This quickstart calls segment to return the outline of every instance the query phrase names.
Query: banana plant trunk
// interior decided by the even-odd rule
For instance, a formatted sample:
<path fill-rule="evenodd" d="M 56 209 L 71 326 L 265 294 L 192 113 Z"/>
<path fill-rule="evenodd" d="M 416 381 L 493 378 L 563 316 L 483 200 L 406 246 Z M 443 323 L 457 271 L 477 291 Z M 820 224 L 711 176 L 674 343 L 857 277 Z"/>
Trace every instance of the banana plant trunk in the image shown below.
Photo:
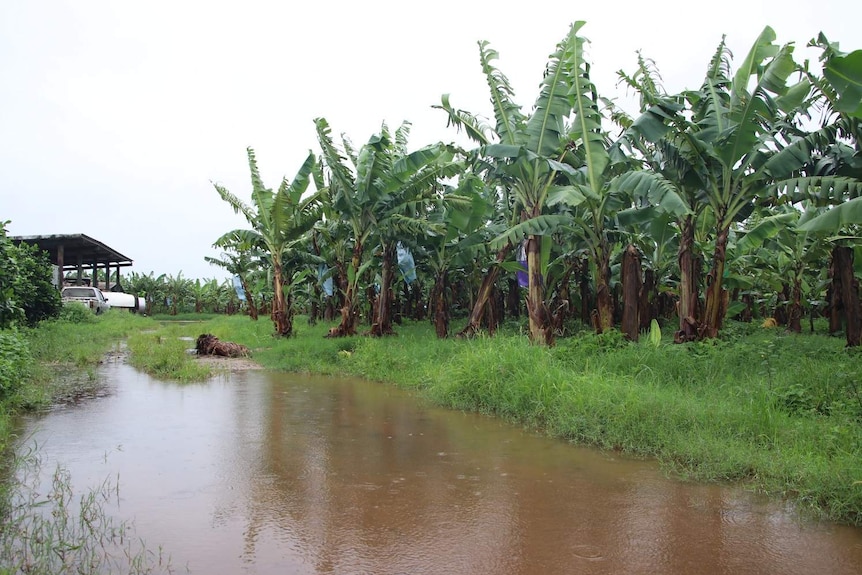
<path fill-rule="evenodd" d="M 376 317 L 371 327 L 371 336 L 380 337 L 388 335 L 394 335 L 394 331 L 392 327 L 392 312 L 393 304 L 392 281 L 396 251 L 394 242 L 385 242 L 383 248 L 383 256 L 381 282 L 381 288 L 378 298 L 378 303 L 376 311 Z"/>
<path fill-rule="evenodd" d="M 829 324 L 829 334 L 832 335 L 840 331 L 842 326 L 841 309 L 840 280 L 836 280 L 834 276 L 834 256 L 833 261 L 830 265 L 829 273 L 831 280 L 827 290 L 826 300 L 828 305 L 827 309 Z"/>
<path fill-rule="evenodd" d="M 401 299 L 402 303 L 400 310 L 402 317 L 407 317 L 415 320 L 414 303 L 414 298 L 409 285 L 408 285 L 406 281 L 402 284 L 402 290 Z"/>
<path fill-rule="evenodd" d="M 675 334 L 674 339 L 675 343 L 683 343 L 693 341 L 698 338 L 698 325 L 697 308 L 698 294 L 696 288 L 694 258 L 694 221 L 692 216 L 688 216 L 684 221 L 682 227 L 677 257 L 680 270 L 679 299 L 678 307 L 679 329 Z"/>
<path fill-rule="evenodd" d="M 802 328 L 801 320 L 803 315 L 802 298 L 802 287 L 801 283 L 802 277 L 801 270 L 797 270 L 797 274 L 794 274 L 793 283 L 791 290 L 790 300 L 788 312 L 788 330 L 797 333 L 802 333 Z"/>
<path fill-rule="evenodd" d="M 505 300 L 507 314 L 511 318 L 515 318 L 520 317 L 521 305 L 521 301 L 519 293 L 520 288 L 516 278 L 509 278 L 507 281 L 507 290 Z"/>
<path fill-rule="evenodd" d="M 424 293 L 421 282 L 418 278 L 411 283 L 410 289 L 411 299 L 413 302 L 413 313 L 412 318 L 416 321 L 420 321 L 425 319 L 428 312 L 423 296 Z"/>
<path fill-rule="evenodd" d="M 362 245 L 358 240 L 354 246 L 352 255 L 351 264 L 355 270 L 353 278 L 348 277 L 344 294 L 343 305 L 341 309 L 341 321 L 338 326 L 330 329 L 327 337 L 344 337 L 356 335 L 356 328 L 358 320 L 358 300 L 357 291 L 359 271 L 363 249 Z"/>
<path fill-rule="evenodd" d="M 447 270 L 440 270 L 436 275 L 435 282 L 430 299 L 434 308 L 434 323 L 436 335 L 440 339 L 444 339 L 448 336 L 449 326 L 449 318 L 448 307 L 446 299 Z"/>
<path fill-rule="evenodd" d="M 728 292 L 723 287 L 723 278 L 725 267 L 729 228 L 728 226 L 721 226 L 717 237 L 713 259 L 712 268 L 707 275 L 706 305 L 703 329 L 705 338 L 716 338 L 722 326 L 723 320 L 726 313 L 728 301 Z"/>
<path fill-rule="evenodd" d="M 333 297 L 327 297 L 323 313 L 323 320 L 328 322 L 334 319 L 335 315 L 335 306 Z"/>
<path fill-rule="evenodd" d="M 623 287 L 623 308 L 621 330 L 630 341 L 638 342 L 640 326 L 639 318 L 641 293 L 643 286 L 641 277 L 642 273 L 640 255 L 635 245 L 629 244 L 624 251 L 621 276 Z"/>
<path fill-rule="evenodd" d="M 322 290 L 316 281 L 313 285 L 313 296 L 310 307 L 308 321 L 308 325 L 316 325 L 320 315 L 321 316 L 320 305 Z"/>
<path fill-rule="evenodd" d="M 527 241 L 526 250 L 528 273 L 528 292 L 526 303 L 529 320 L 530 340 L 535 344 L 553 345 L 554 337 L 553 327 L 547 307 L 544 301 L 544 290 L 543 279 L 541 275 L 541 258 L 540 254 L 541 236 L 530 236 Z"/>
<path fill-rule="evenodd" d="M 249 317 L 256 322 L 258 319 L 258 312 L 251 292 L 248 287 L 246 279 L 242 276 L 240 276 L 240 280 L 242 289 L 246 299 Z"/>
<path fill-rule="evenodd" d="M 512 248 L 511 243 L 507 243 L 504 247 L 499 250 L 495 258 L 495 262 L 491 265 L 484 276 L 471 310 L 467 325 L 456 336 L 460 338 L 467 337 L 473 337 L 479 332 L 483 316 L 493 288 L 499 274 L 500 269 L 499 264 L 505 260 Z"/>
<path fill-rule="evenodd" d="M 580 260 L 578 267 L 578 281 L 580 301 L 580 313 L 581 321 L 585 324 L 589 324 L 591 320 L 591 310 L 594 309 L 592 302 L 592 294 L 590 288 L 589 261 L 585 258 Z"/>
<path fill-rule="evenodd" d="M 292 335 L 292 318 L 290 318 L 286 308 L 286 300 L 283 288 L 283 272 L 280 264 L 274 261 L 274 276 L 273 280 L 274 294 L 274 298 L 272 304 L 271 318 L 275 327 L 275 335 L 281 337 L 288 337 Z"/>
<path fill-rule="evenodd" d="M 596 308 L 593 313 L 593 320 L 596 333 L 600 334 L 614 327 L 613 317 L 613 301 L 610 286 L 610 250 L 605 239 L 603 239 L 594 251 L 597 272 L 595 280 L 596 290 Z"/>
<path fill-rule="evenodd" d="M 639 330 L 644 333 L 650 329 L 652 319 L 656 319 L 658 315 L 657 303 L 658 299 L 656 276 L 655 272 L 652 268 L 648 268 L 643 271 L 643 283 L 639 299 L 639 308 L 638 312 L 639 318 Z"/>
<path fill-rule="evenodd" d="M 571 314 L 571 296 L 570 289 L 571 277 L 575 272 L 578 264 L 576 260 L 568 260 L 565 271 L 557 286 L 556 292 L 553 299 L 551 309 L 551 320 L 555 335 L 564 333 L 566 320 Z"/>
<path fill-rule="evenodd" d="M 836 291 L 840 292 L 841 303 L 844 313 L 847 347 L 858 347 L 862 341 L 862 311 L 860 307 L 859 286 L 854 274 L 853 253 L 852 248 L 844 246 L 836 246 L 832 253 L 833 275 L 833 283 L 837 278 L 840 283 Z"/>

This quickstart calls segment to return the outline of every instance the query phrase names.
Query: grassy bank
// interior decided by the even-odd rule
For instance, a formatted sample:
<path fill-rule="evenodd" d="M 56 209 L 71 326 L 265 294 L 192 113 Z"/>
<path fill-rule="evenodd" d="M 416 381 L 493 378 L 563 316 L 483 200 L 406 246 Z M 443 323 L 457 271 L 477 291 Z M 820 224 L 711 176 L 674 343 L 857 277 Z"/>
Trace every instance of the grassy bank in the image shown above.
<path fill-rule="evenodd" d="M 404 324 L 395 338 L 323 338 L 330 325 L 308 327 L 298 320 L 298 337 L 286 340 L 272 339 L 270 323 L 237 317 L 211 320 L 201 327 L 223 339 L 242 343 L 255 350 L 254 358 L 268 368 L 329 374 L 349 374 L 419 390 L 443 406 L 496 415 L 570 441 L 656 458 L 671 472 L 697 480 L 739 482 L 829 519 L 862 526 L 862 360 L 858 352 L 844 349 L 844 339 L 820 335 L 789 336 L 781 331 L 740 324 L 727 329 L 723 340 L 679 346 L 665 340 L 659 345 L 626 343 L 617 332 L 598 336 L 588 334 L 560 340 L 554 349 L 535 347 L 515 331 L 469 341 L 437 340 L 428 324 Z"/>

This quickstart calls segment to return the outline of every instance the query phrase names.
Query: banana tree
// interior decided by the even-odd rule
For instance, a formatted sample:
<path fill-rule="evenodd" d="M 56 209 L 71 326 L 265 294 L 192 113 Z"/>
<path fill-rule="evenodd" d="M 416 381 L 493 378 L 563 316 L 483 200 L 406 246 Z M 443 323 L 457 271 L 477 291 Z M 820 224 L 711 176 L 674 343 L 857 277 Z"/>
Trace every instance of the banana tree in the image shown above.
<path fill-rule="evenodd" d="M 828 210 L 801 223 L 799 229 L 805 232 L 832 233 L 832 254 L 830 266 L 831 288 L 831 329 L 839 323 L 836 311 L 841 306 L 845 315 L 847 346 L 859 346 L 862 341 L 862 315 L 860 311 L 857 281 L 854 276 L 853 247 L 858 246 L 857 227 L 862 221 L 862 129 L 860 125 L 860 95 L 862 91 L 862 50 L 846 54 L 822 35 L 809 43 L 822 48 L 823 76 L 817 76 L 805 67 L 804 72 L 814 89 L 814 101 L 823 111 L 821 127 L 792 140 L 768 165 L 771 170 L 796 176 L 776 182 L 775 188 L 784 193 L 782 198 L 793 202 L 810 201 L 819 206 L 829 206 Z"/>
<path fill-rule="evenodd" d="M 391 291 L 396 241 L 401 233 L 416 234 L 425 232 L 428 226 L 419 216 L 418 205 L 434 191 L 439 179 L 455 175 L 461 169 L 452 161 L 453 154 L 449 147 L 437 143 L 409 153 L 405 150 L 410 123 L 404 122 L 393 136 L 384 122 L 379 134 L 375 134 L 356 152 L 345 137 L 341 149 L 334 144 L 327 121 L 320 117 L 315 123 L 328 178 L 326 188 L 334 209 L 351 226 L 352 254 L 346 270 L 347 282 L 339 327 L 331 329 L 330 336 L 337 337 L 355 335 L 358 321 L 358 281 L 371 262 L 365 255 L 366 246 L 373 233 L 379 236 L 382 255 L 382 284 L 377 309 L 377 317 L 373 319 L 372 334 L 385 335 L 391 333 Z"/>
<path fill-rule="evenodd" d="M 217 240 L 216 244 L 236 240 L 246 245 L 252 245 L 264 250 L 272 265 L 272 282 L 274 293 L 271 317 L 277 336 L 291 336 L 293 332 L 293 310 L 287 304 L 284 287 L 291 284 L 285 281 L 283 262 L 299 239 L 318 221 L 322 208 L 323 195 L 320 190 L 304 197 L 315 165 L 315 156 L 311 151 L 292 181 L 284 177 L 276 193 L 265 187 L 259 173 L 254 152 L 249 147 L 247 151 L 252 183 L 252 205 L 248 205 L 218 183 L 214 185 L 221 198 L 231 206 L 236 213 L 242 213 L 252 229 L 240 229 L 229 232 Z"/>
<path fill-rule="evenodd" d="M 500 185 L 499 163 L 486 157 L 483 152 L 484 148 L 506 137 L 508 141 L 514 141 L 510 134 L 513 126 L 522 126 L 525 118 L 517 105 L 511 101 L 513 92 L 508 79 L 491 64 L 498 57 L 497 53 L 489 48 L 486 42 L 479 42 L 480 60 L 491 92 L 497 124 L 496 129 L 491 127 L 480 117 L 465 110 L 456 109 L 451 105 L 449 95 L 443 94 L 441 104 L 433 107 L 443 110 L 448 116 L 448 124 L 463 132 L 480 147 L 467 153 L 468 173 L 481 180 L 492 209 L 488 218 L 489 226 L 502 225 L 505 230 L 516 220 L 507 186 Z M 509 242 L 497 249 L 493 257 L 482 249 L 473 254 L 476 271 L 486 268 L 475 294 L 470 290 L 472 301 L 467 323 L 463 329 L 458 332 L 457 337 L 472 337 L 480 331 L 483 318 L 486 314 L 486 308 L 504 262 L 514 246 Z"/>
<path fill-rule="evenodd" d="M 238 277 L 240 282 L 247 305 L 248 314 L 253 321 L 257 321 L 258 317 L 258 313 L 253 292 L 249 287 L 249 275 L 252 271 L 252 267 L 254 264 L 251 247 L 247 248 L 237 243 L 231 242 L 231 245 L 219 245 L 216 247 L 223 247 L 229 251 L 224 252 L 217 258 L 205 256 L 204 260 L 211 264 L 222 268 L 234 277 Z"/>
<path fill-rule="evenodd" d="M 787 44 L 780 46 L 774 44 L 775 32 L 767 26 L 756 41 L 732 78 L 728 77 L 729 61 L 723 40 L 709 68 L 705 82 L 699 91 L 687 93 L 696 129 L 692 134 L 693 149 L 697 154 L 699 168 L 705 185 L 704 194 L 715 220 L 715 244 L 711 268 L 707 275 L 706 307 L 703 322 L 703 332 L 706 337 L 717 337 L 727 309 L 727 293 L 723 286 L 729 231 L 732 224 L 747 215 L 756 201 L 765 199 L 774 180 L 782 175 L 770 169 L 769 160 L 779 154 L 792 134 L 796 132 L 793 122 L 802 111 L 810 90 L 810 83 L 804 79 L 794 85 L 788 85 L 789 76 L 798 69 L 792 57 L 793 45 Z"/>
<path fill-rule="evenodd" d="M 358 280 L 370 262 L 363 262 L 365 244 L 374 229 L 373 203 L 380 195 L 379 185 L 383 168 L 380 164 L 378 152 L 390 142 L 374 135 L 357 155 L 347 138 L 342 138 L 342 148 L 337 147 L 333 141 L 329 124 L 324 118 L 317 118 L 315 124 L 324 166 L 324 174 L 328 177 L 324 183 L 332 207 L 349 226 L 352 233 L 352 247 L 350 259 L 345 266 L 346 281 L 343 290 L 343 301 L 340 324 L 328 333 L 332 337 L 356 336 L 359 317 L 358 306 Z"/>
<path fill-rule="evenodd" d="M 384 194 L 375 207 L 375 226 L 382 256 L 380 291 L 376 307 L 377 315 L 371 327 L 371 336 L 393 335 L 392 322 L 392 307 L 393 299 L 392 288 L 395 266 L 396 246 L 399 240 L 417 238 L 429 234 L 441 234 L 437 225 L 426 217 L 429 205 L 437 196 L 436 192 L 442 189 L 440 180 L 454 176 L 462 170 L 461 164 L 455 161 L 453 152 L 444 145 L 429 146 L 412 153 L 407 153 L 403 143 L 399 143 L 393 150 L 397 159 L 388 171 Z"/>
<path fill-rule="evenodd" d="M 481 178 L 466 172 L 459 180 L 457 188 L 438 198 L 430 207 L 427 218 L 435 227 L 437 233 L 424 235 L 419 241 L 427 255 L 426 262 L 434 277 L 434 283 L 429 300 L 431 308 L 432 318 L 438 338 L 446 338 L 449 332 L 449 313 L 447 293 L 449 289 L 449 275 L 453 267 L 472 265 L 477 252 L 487 241 L 486 225 L 491 217 L 493 206 L 486 194 L 487 188 Z"/>
<path fill-rule="evenodd" d="M 830 268 L 830 275 L 832 282 L 830 307 L 834 313 L 839 307 L 843 309 L 846 326 L 847 347 L 856 347 L 862 345 L 862 309 L 860 309 L 859 283 L 854 272 L 854 247 L 859 245 L 858 225 L 862 223 L 862 198 L 858 197 L 830 209 L 821 214 L 802 223 L 798 228 L 804 232 L 818 232 L 834 234 L 829 240 L 832 245 Z M 832 321 L 830 325 L 832 330 L 836 322 Z"/>
<path fill-rule="evenodd" d="M 644 167 L 624 176 L 621 186 L 631 191 L 636 208 L 621 216 L 626 225 L 645 226 L 649 231 L 648 236 L 666 239 L 670 233 L 677 236 L 676 258 L 679 271 L 677 314 L 680 328 L 674 333 L 674 340 L 678 343 L 697 339 L 702 321 L 702 307 L 700 303 L 700 254 L 697 250 L 696 232 L 706 220 L 702 216 L 709 206 L 704 192 L 706 185 L 702 177 L 696 140 L 694 136 L 698 129 L 685 110 L 685 98 L 681 95 L 668 95 L 661 86 L 660 78 L 653 62 L 639 55 L 637 71 L 631 75 L 617 72 L 622 81 L 637 92 L 640 98 L 641 116 L 636 120 L 617 114 L 626 130 L 624 136 L 630 146 L 637 150 Z M 721 58 L 724 54 L 722 45 L 714 58 Z"/>
<path fill-rule="evenodd" d="M 163 297 L 165 279 L 165 275 L 155 276 L 153 272 L 146 274 L 131 272 L 126 279 L 128 291 L 144 298 L 145 302 L 145 313 L 150 316 L 153 312 L 153 308 L 156 301 Z"/>
<path fill-rule="evenodd" d="M 847 158 L 855 154 L 840 139 L 858 140 L 858 124 L 838 114 L 838 120 L 808 133 L 794 124 L 793 119 L 813 104 L 818 89 L 828 108 L 836 109 L 837 97 L 829 82 L 802 69 L 804 80 L 789 86 L 787 80 L 796 67 L 792 59 L 792 46 L 774 46 L 774 33 L 768 26 L 757 40 L 738 72 L 731 80 L 729 55 L 723 40 L 710 63 L 702 89 L 682 94 L 686 109 L 683 114 L 666 107 L 643 126 L 632 126 L 631 132 L 642 132 L 643 139 L 654 143 L 655 161 L 648 162 L 652 172 L 641 172 L 632 176 L 641 179 L 642 190 L 650 180 L 652 194 L 663 188 L 675 188 L 691 210 L 678 224 L 681 229 L 679 261 L 681 270 L 680 329 L 676 335 L 677 341 L 716 336 L 726 311 L 726 293 L 722 287 L 730 226 L 748 215 L 757 202 L 797 202 L 811 198 L 823 203 L 834 203 L 858 193 L 858 173 Z M 695 225 L 705 213 L 713 224 L 715 241 L 712 268 L 708 276 L 706 317 L 697 317 L 696 292 L 688 281 Z M 646 95 L 651 105 L 660 101 L 680 101 L 680 96 L 667 97 L 656 90 L 642 65 L 635 77 L 623 77 L 629 85 Z M 750 77 L 756 76 L 755 86 L 749 91 Z M 809 96 L 810 87 L 815 86 L 815 96 Z M 833 118 L 837 115 L 828 113 L 823 116 Z"/>
<path fill-rule="evenodd" d="M 186 304 L 188 299 L 193 296 L 193 282 L 189 279 L 184 277 L 181 269 L 176 276 L 169 275 L 165 278 L 164 293 L 169 306 L 169 311 L 170 315 L 177 315 L 180 308 Z"/>
<path fill-rule="evenodd" d="M 665 172 L 660 183 L 668 188 L 685 189 L 690 213 L 696 216 L 703 205 L 708 209 L 713 222 L 714 246 L 711 268 L 707 275 L 706 304 L 703 317 L 696 320 L 690 315 L 693 307 L 691 293 L 687 287 L 681 295 L 680 328 L 677 340 L 717 336 L 727 309 L 727 293 L 723 286 L 730 226 L 747 216 L 757 200 L 765 200 L 774 188 L 775 181 L 788 173 L 780 159 L 790 155 L 787 151 L 791 138 L 799 131 L 792 122 L 808 102 L 810 83 L 805 79 L 790 86 L 787 80 L 797 67 L 792 58 L 793 45 L 774 45 L 775 33 L 767 26 L 756 41 L 736 73 L 730 78 L 730 57 L 724 41 L 720 43 L 709 65 L 704 83 L 699 90 L 683 93 L 687 113 L 670 115 L 670 121 L 677 129 L 662 147 L 665 165 L 673 166 L 677 174 Z M 682 250 L 690 249 L 690 240 L 693 235 L 693 218 L 685 221 L 680 246 L 680 262 L 684 279 L 687 275 Z"/>
<path fill-rule="evenodd" d="M 691 213 L 674 186 L 648 184 L 640 177 L 643 173 L 636 170 L 638 164 L 631 149 L 631 138 L 628 133 L 613 142 L 603 127 L 605 106 L 615 121 L 620 120 L 612 105 L 599 97 L 589 74 L 590 67 L 583 57 L 583 40 L 576 37 L 571 72 L 574 78 L 571 93 L 573 101 L 573 119 L 567 135 L 572 143 L 557 165 L 561 183 L 550 192 L 547 204 L 552 207 L 558 206 L 570 213 L 572 223 L 566 226 L 589 254 L 593 264 L 596 302 L 592 320 L 597 331 L 602 332 L 613 327 L 613 301 L 611 295 L 611 257 L 625 233 L 620 217 L 637 202 L 636 207 L 652 206 L 657 211 L 649 215 L 654 219 L 659 214 L 671 214 L 680 218 Z M 669 100 L 648 106 L 637 119 L 629 122 L 644 132 L 677 110 L 678 106 Z M 639 279 L 641 273 L 631 268 L 627 279 Z M 629 299 L 638 298 L 637 292 L 632 292 Z M 629 263 L 635 253 L 629 250 Z M 628 301 L 630 307 L 638 304 L 634 301 Z M 634 338 L 637 330 L 634 326 L 631 331 Z"/>
<path fill-rule="evenodd" d="M 799 333 L 804 309 L 803 296 L 813 294 L 817 282 L 812 280 L 813 276 L 821 272 L 828 255 L 827 243 L 823 234 L 808 233 L 798 226 L 816 216 L 818 209 L 809 204 L 804 211 L 788 206 L 781 206 L 761 217 L 752 217 L 745 229 L 740 231 L 741 236 L 729 250 L 729 259 L 733 261 L 733 266 L 746 281 L 751 282 L 751 277 L 759 285 L 767 284 L 775 292 L 781 292 L 786 299 L 786 319 L 778 323 L 786 323 L 788 330 Z M 737 275 L 732 273 L 729 281 L 736 281 Z"/>
<path fill-rule="evenodd" d="M 484 42 L 479 43 L 481 64 L 490 90 L 496 124 L 493 129 L 485 125 L 477 116 L 452 108 L 446 95 L 440 107 L 449 114 L 450 124 L 465 129 L 468 136 L 481 145 L 479 154 L 487 158 L 488 177 L 499 186 L 507 198 L 510 227 L 491 242 L 492 249 L 498 250 L 497 264 L 502 263 L 512 246 L 524 240 L 529 280 L 527 302 L 530 338 L 535 343 L 553 343 L 553 320 L 544 301 L 544 287 L 540 268 L 543 237 L 548 236 L 567 218 L 563 215 L 546 213 L 546 203 L 550 194 L 559 193 L 557 182 L 572 140 L 566 123 L 573 110 L 573 93 L 577 92 L 584 40 L 576 35 L 585 22 L 575 22 L 550 56 L 532 113 L 526 116 L 513 100 L 513 91 L 507 79 L 493 64 L 499 55 Z M 476 304 L 484 306 L 493 282 L 484 281 Z M 486 280 L 497 277 L 498 265 L 491 267 Z M 565 198 L 574 199 L 578 194 L 567 194 Z M 473 313 L 468 329 L 476 318 Z"/>
<path fill-rule="evenodd" d="M 202 280 L 199 278 L 194 279 L 196 280 L 190 282 L 189 291 L 194 307 L 194 313 L 202 313 L 207 306 L 207 300 L 209 296 L 208 292 L 211 288 L 207 284 L 207 280 Z"/>
<path fill-rule="evenodd" d="M 331 296 L 326 297 L 325 307 L 323 315 L 325 320 L 330 321 L 336 316 L 336 309 L 341 309 L 344 304 L 343 298 L 348 288 L 347 266 L 351 256 L 349 244 L 351 231 L 351 227 L 344 221 L 338 218 L 331 203 L 327 203 L 328 207 L 323 219 L 313 228 L 311 239 L 315 253 L 322 258 L 328 268 L 325 272 L 333 281 L 333 292 Z M 321 277 L 320 281 L 325 281 L 326 277 Z"/>

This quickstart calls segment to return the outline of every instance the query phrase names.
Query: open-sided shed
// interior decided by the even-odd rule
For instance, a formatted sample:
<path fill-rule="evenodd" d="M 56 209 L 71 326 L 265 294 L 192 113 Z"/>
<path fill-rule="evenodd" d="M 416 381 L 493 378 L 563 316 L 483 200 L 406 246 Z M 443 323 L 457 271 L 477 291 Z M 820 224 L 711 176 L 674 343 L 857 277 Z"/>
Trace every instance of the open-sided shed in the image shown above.
<path fill-rule="evenodd" d="M 132 260 L 114 249 L 99 241 L 84 234 L 55 234 L 57 235 L 15 236 L 9 238 L 16 243 L 25 243 L 38 246 L 42 250 L 48 253 L 52 263 L 60 268 L 61 276 L 65 277 L 66 271 L 77 271 L 76 284 L 80 285 L 83 281 L 83 272 L 85 268 L 90 269 L 95 273 L 100 267 L 106 271 L 106 277 L 110 278 L 113 269 L 117 269 L 117 279 L 121 267 L 132 266 Z"/>

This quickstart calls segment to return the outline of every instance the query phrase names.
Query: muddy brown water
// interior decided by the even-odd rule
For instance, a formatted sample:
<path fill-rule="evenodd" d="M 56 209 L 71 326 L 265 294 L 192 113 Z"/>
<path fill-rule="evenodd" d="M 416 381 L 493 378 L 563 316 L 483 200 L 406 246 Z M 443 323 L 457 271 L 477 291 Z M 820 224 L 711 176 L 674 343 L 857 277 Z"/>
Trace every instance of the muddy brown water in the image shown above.
<path fill-rule="evenodd" d="M 45 470 L 57 462 L 68 468 L 79 490 L 118 476 L 120 500 L 116 515 L 134 520 L 138 536 L 169 554 L 176 571 L 209 574 L 719 574 L 862 574 L 862 529 L 805 521 L 784 507 L 737 488 L 691 484 L 665 477 L 654 462 L 629 459 L 544 438 L 491 418 L 438 409 L 388 386 L 361 381 L 253 371 L 226 374 L 204 384 L 183 386 L 156 381 L 118 360 L 100 367 L 109 392 L 76 405 L 62 406 L 25 422 L 31 441 L 38 442 Z"/>

